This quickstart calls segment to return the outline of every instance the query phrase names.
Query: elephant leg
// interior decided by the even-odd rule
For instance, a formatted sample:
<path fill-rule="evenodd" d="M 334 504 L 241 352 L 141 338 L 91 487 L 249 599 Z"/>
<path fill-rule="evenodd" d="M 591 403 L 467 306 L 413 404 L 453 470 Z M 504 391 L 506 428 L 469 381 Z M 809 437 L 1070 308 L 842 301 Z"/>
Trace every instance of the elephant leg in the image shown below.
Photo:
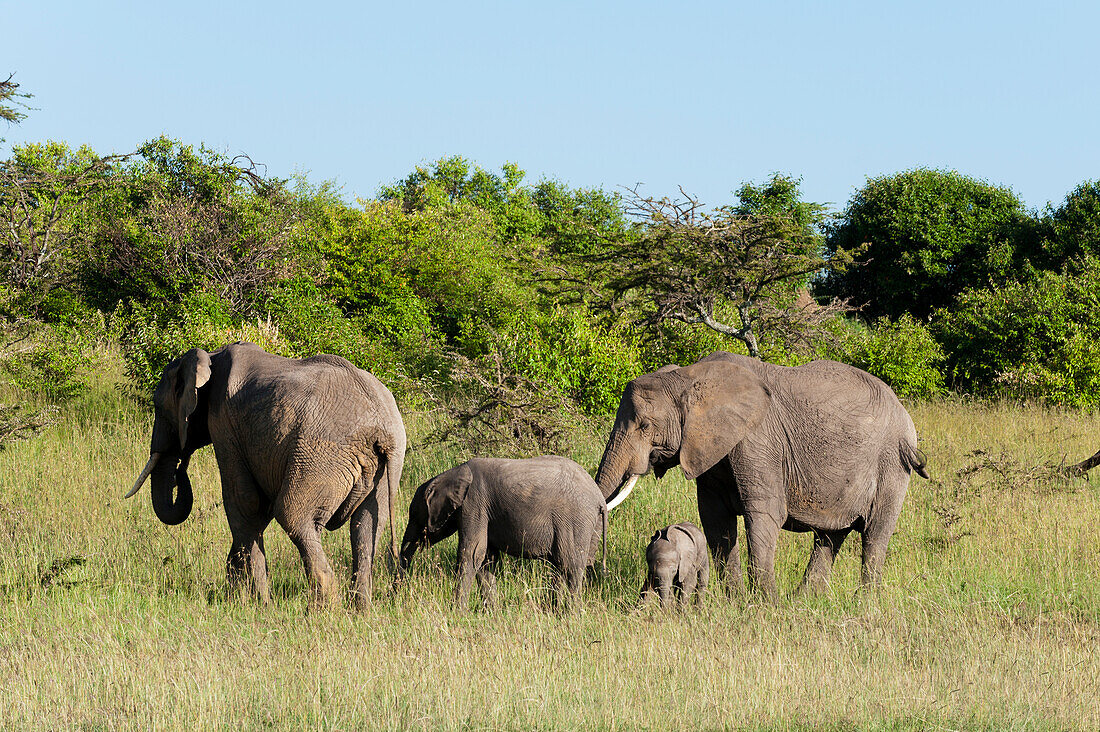
<path fill-rule="evenodd" d="M 865 524 L 862 535 L 862 566 L 861 581 L 864 586 L 877 586 L 881 580 L 881 574 L 886 555 L 888 543 L 895 529 L 907 488 L 909 476 L 906 472 L 883 480 L 875 497 L 870 515 Z"/>
<path fill-rule="evenodd" d="M 388 495 L 382 495 L 384 491 L 375 489 L 369 494 L 351 516 L 350 525 L 352 556 L 352 592 L 356 606 L 360 609 L 365 609 L 369 604 L 372 596 L 373 572 L 373 562 L 376 555 L 386 517 L 386 508 L 383 503 L 388 506 Z"/>
<path fill-rule="evenodd" d="M 585 581 L 585 561 L 574 556 L 572 560 L 567 564 L 565 570 L 565 577 L 570 601 L 576 601 L 580 599 L 583 589 Z"/>
<path fill-rule="evenodd" d="M 238 595 L 244 590 L 255 596 L 262 605 L 270 604 L 271 600 L 262 532 L 246 532 L 233 531 L 233 539 L 226 563 L 230 595 Z"/>
<path fill-rule="evenodd" d="M 487 528 L 484 521 L 478 522 L 469 520 L 464 512 L 460 529 L 457 556 L 457 573 L 458 577 L 455 590 L 454 601 L 456 608 L 463 610 L 468 609 L 468 598 L 475 576 L 484 562 L 487 552 Z"/>
<path fill-rule="evenodd" d="M 707 594 L 710 575 L 710 570 L 709 565 L 704 561 L 703 566 L 698 570 L 697 577 L 697 588 L 695 596 L 695 605 L 701 604 L 704 595 Z"/>
<path fill-rule="evenodd" d="M 814 531 L 814 544 L 804 576 L 797 590 L 798 594 L 822 592 L 828 588 L 830 575 L 836 555 L 851 529 L 847 528 L 833 531 Z"/>
<path fill-rule="evenodd" d="M 713 492 L 703 488 L 702 480 L 705 476 L 700 476 L 698 493 L 700 520 L 721 581 L 729 597 L 744 594 L 744 584 L 738 540 L 737 514 L 733 512 L 724 500 Z"/>
<path fill-rule="evenodd" d="M 753 512 L 745 514 L 745 527 L 748 543 L 749 567 L 749 581 L 751 590 L 769 600 L 774 601 L 777 596 L 777 590 L 774 567 L 774 562 L 780 524 L 770 514 Z"/>
<path fill-rule="evenodd" d="M 310 609 L 320 609 L 337 603 L 337 584 L 335 574 L 323 550 L 320 535 L 321 526 L 316 524 L 306 525 L 287 532 L 292 541 L 298 549 L 304 565 L 311 591 Z"/>
<path fill-rule="evenodd" d="M 275 502 L 274 515 L 298 550 L 303 562 L 311 592 L 310 608 L 315 610 L 338 603 L 338 588 L 335 574 L 323 550 L 320 533 L 355 487 L 354 481 L 345 483 L 341 474 L 321 472 L 316 466 L 334 463 L 340 456 L 336 454 L 324 455 L 325 460 L 319 463 L 316 455 L 309 461 L 296 453 L 292 458 L 290 470 L 284 478 L 280 493 Z"/>
<path fill-rule="evenodd" d="M 681 582 L 679 588 L 679 604 L 684 607 L 690 600 L 696 591 L 698 580 L 698 576 L 694 573 L 689 573 Z"/>
<path fill-rule="evenodd" d="M 498 608 L 498 595 L 496 587 L 496 570 L 499 566 L 499 553 L 494 550 L 487 550 L 485 561 L 476 574 L 484 605 L 487 609 L 494 610 Z"/>
<path fill-rule="evenodd" d="M 698 570 L 698 589 L 696 597 L 697 604 L 702 601 L 702 596 L 707 593 L 709 584 L 711 571 L 708 559 L 704 554 L 701 558 L 701 564 Z"/>
<path fill-rule="evenodd" d="M 263 604 L 269 604 L 271 599 L 263 541 L 263 533 L 271 519 L 271 504 L 236 455 L 223 450 L 218 456 L 223 502 L 232 537 L 232 541 L 226 563 L 227 575 L 230 595 L 240 594 L 243 590 L 252 594 Z"/>

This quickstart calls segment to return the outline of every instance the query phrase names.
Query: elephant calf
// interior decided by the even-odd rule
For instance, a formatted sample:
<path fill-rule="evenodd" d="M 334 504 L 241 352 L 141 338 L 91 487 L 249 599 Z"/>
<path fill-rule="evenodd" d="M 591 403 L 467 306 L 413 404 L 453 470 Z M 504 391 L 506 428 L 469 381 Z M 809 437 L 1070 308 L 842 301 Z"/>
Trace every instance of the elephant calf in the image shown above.
<path fill-rule="evenodd" d="M 700 528 L 691 523 L 684 522 L 659 529 L 653 536 L 647 550 L 648 575 L 641 591 L 641 603 L 647 602 L 655 591 L 659 595 L 661 607 L 667 607 L 671 601 L 674 589 L 681 603 L 685 605 L 697 590 L 696 601 L 705 593 L 710 571 L 707 542 Z"/>
<path fill-rule="evenodd" d="M 603 536 L 606 560 L 607 509 L 601 493 L 591 476 L 575 462 L 561 457 L 545 456 L 526 459 L 476 458 L 432 478 L 418 487 L 409 508 L 409 521 L 401 544 L 400 563 L 404 570 L 419 547 L 432 545 L 458 532 L 456 607 L 466 608 L 473 579 L 476 574 L 486 606 L 496 605 L 495 569 L 500 552 L 519 557 L 545 559 L 563 575 L 573 598 L 581 593 L 587 567 L 593 564 L 599 539 Z M 554 582 L 561 594 L 561 575 Z"/>

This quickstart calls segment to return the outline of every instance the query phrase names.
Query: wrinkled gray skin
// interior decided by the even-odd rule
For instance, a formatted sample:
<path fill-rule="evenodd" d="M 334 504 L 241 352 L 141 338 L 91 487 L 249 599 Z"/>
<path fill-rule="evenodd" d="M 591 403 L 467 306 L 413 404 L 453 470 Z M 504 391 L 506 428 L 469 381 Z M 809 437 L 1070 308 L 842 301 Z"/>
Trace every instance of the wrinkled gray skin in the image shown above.
<path fill-rule="evenodd" d="M 728 591 L 742 590 L 736 516 L 743 515 L 748 543 L 750 587 L 772 598 L 776 594 L 774 559 L 779 529 L 814 532 L 814 545 L 800 590 L 826 587 L 835 555 L 852 529 L 863 534 L 862 583 L 878 584 L 887 548 L 905 496 L 911 470 L 927 477 L 912 420 L 886 384 L 862 370 L 832 361 L 817 361 L 798 367 L 784 367 L 718 351 L 689 367 L 666 367 L 628 383 L 595 480 L 612 509 L 617 503 L 616 494 L 652 469 L 658 478 L 679 463 L 688 479 L 696 479 L 699 512 L 708 543 Z"/>
<path fill-rule="evenodd" d="M 641 603 L 646 604 L 654 593 L 658 594 L 662 608 L 669 607 L 674 595 L 678 597 L 681 604 L 686 604 L 694 594 L 697 603 L 705 593 L 710 574 L 710 566 L 707 543 L 702 531 L 692 523 L 685 522 L 672 525 L 659 530 L 652 537 L 646 553 L 648 568 L 647 578 L 641 589 Z"/>
<path fill-rule="evenodd" d="M 523 459 L 475 458 L 432 478 L 418 487 L 409 507 L 409 521 L 402 541 L 400 560 L 403 571 L 417 550 L 458 534 L 456 606 L 465 610 L 475 574 L 486 606 L 496 606 L 495 571 L 500 554 L 546 560 L 563 574 L 571 596 L 580 596 L 587 567 L 593 564 L 601 536 L 606 550 L 607 509 L 602 496 L 590 475 L 573 461 L 561 457 L 545 456 Z M 561 588 L 561 576 L 557 576 L 554 583 L 560 600 L 568 600 Z"/>
<path fill-rule="evenodd" d="M 166 366 L 154 395 L 155 415 L 150 450 L 153 507 L 159 519 L 170 526 L 183 522 L 191 512 L 192 492 L 186 468 L 193 451 L 213 443 L 221 478 L 223 503 L 233 539 L 226 564 L 231 590 L 247 585 L 263 604 L 271 601 L 262 534 L 273 518 L 284 528 L 300 552 L 309 579 L 314 607 L 334 601 L 337 589 L 334 573 L 322 549 L 320 529 L 335 530 L 350 520 L 355 599 L 361 605 L 370 600 L 372 563 L 389 510 L 394 554 L 397 550 L 392 508 L 406 449 L 406 434 L 394 397 L 375 377 L 337 356 L 323 355 L 298 361 L 273 355 L 252 344 L 237 343 L 209 353 L 194 348 Z M 144 470 L 131 495 L 145 478 Z"/>

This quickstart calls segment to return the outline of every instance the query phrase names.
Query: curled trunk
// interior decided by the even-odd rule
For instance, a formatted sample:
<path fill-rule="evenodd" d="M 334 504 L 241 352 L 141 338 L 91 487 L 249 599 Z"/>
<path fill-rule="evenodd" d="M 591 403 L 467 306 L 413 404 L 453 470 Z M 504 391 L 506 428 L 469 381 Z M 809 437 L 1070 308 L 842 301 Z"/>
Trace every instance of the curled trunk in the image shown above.
<path fill-rule="evenodd" d="M 166 525 L 177 525 L 187 519 L 191 511 L 193 503 L 192 487 L 187 472 L 189 455 L 181 460 L 174 456 L 169 455 L 161 458 L 151 474 L 152 500 L 155 514 Z"/>

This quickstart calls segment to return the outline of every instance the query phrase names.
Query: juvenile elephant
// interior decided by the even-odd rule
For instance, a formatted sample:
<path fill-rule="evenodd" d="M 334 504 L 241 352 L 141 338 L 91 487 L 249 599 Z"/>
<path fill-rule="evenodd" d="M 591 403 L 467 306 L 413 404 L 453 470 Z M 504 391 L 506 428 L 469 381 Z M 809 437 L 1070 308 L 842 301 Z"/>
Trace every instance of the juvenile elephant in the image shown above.
<path fill-rule="evenodd" d="M 321 547 L 320 528 L 337 529 L 350 519 L 354 594 L 359 605 L 370 599 L 372 565 L 387 511 L 390 515 L 392 550 L 397 550 L 393 511 L 406 449 L 406 433 L 394 397 L 378 379 L 337 356 L 321 355 L 299 361 L 273 355 L 252 344 L 238 343 L 210 352 L 194 348 L 166 366 L 154 394 L 155 415 L 148 462 L 126 497 L 134 495 L 151 474 L 153 509 L 160 520 L 172 526 L 186 520 L 192 507 L 192 491 L 186 468 L 193 451 L 213 443 L 221 478 L 223 502 L 233 539 L 226 564 L 231 589 L 246 581 L 262 603 L 271 602 L 262 535 L 273 517 L 285 529 L 302 556 L 316 606 L 332 601 L 336 592 L 335 575 Z"/>
<path fill-rule="evenodd" d="M 477 577 L 486 606 L 496 605 L 495 569 L 500 553 L 520 557 L 545 559 L 564 576 L 570 592 L 576 598 L 582 589 L 587 567 L 594 563 L 598 540 L 603 537 L 606 560 L 607 509 L 602 496 L 591 476 L 575 462 L 561 457 L 545 456 L 523 459 L 474 458 L 419 485 L 409 507 L 409 521 L 403 537 L 400 555 L 401 566 L 404 570 L 419 547 L 435 544 L 458 532 L 456 607 L 466 608 L 473 579 Z M 561 594 L 561 576 L 554 581 Z"/>
<path fill-rule="evenodd" d="M 641 589 L 641 602 L 646 603 L 655 591 L 659 597 L 662 608 L 670 604 L 673 594 L 677 595 L 682 605 L 686 604 L 694 594 L 697 602 L 706 591 L 710 573 L 710 567 L 706 540 L 701 530 L 692 523 L 685 522 L 672 525 L 659 530 L 652 537 L 646 553 L 648 568 L 647 578 Z"/>
<path fill-rule="evenodd" d="M 688 367 L 665 367 L 627 384 L 595 479 L 611 509 L 624 499 L 640 476 L 653 470 L 658 479 L 679 463 L 687 479 L 695 479 L 701 524 L 721 575 L 732 592 L 742 588 L 736 516 L 743 515 L 748 542 L 750 587 L 767 595 L 775 595 L 774 558 L 779 529 L 814 532 L 814 545 L 801 588 L 826 586 L 834 558 L 849 531 L 860 531 L 863 542 L 862 582 L 877 585 L 888 545 L 902 506 L 912 470 L 928 478 L 912 420 L 889 387 L 865 371 L 836 362 L 820 360 L 798 367 L 783 367 L 719 351 Z"/>

